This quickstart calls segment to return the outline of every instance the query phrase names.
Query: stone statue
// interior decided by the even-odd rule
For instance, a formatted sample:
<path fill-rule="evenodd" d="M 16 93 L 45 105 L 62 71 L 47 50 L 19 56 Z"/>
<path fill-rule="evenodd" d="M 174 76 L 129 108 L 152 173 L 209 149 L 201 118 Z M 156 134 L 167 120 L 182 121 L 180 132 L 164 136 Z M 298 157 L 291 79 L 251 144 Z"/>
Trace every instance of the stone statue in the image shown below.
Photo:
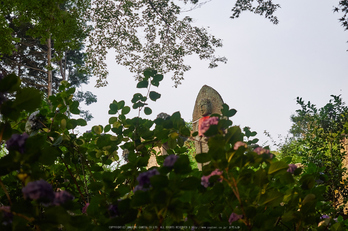
<path fill-rule="evenodd" d="M 214 89 L 206 85 L 204 85 L 199 92 L 197 96 L 194 108 L 193 115 L 193 132 L 199 131 L 199 135 L 195 137 L 195 144 L 196 154 L 207 153 L 209 150 L 207 142 L 209 140 L 202 133 L 202 129 L 199 128 L 204 124 L 205 120 L 209 119 L 211 114 L 221 114 L 222 105 L 224 103 L 219 93 Z M 203 165 L 205 165 L 209 163 L 203 164 L 198 164 L 198 169 L 202 171 Z"/>

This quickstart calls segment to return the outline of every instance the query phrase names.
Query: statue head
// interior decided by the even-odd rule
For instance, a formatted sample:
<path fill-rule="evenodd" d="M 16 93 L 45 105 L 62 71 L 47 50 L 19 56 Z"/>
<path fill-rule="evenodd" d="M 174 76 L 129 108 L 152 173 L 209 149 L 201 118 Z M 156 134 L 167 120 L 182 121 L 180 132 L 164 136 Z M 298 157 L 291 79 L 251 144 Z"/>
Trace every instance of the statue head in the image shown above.
<path fill-rule="evenodd" d="M 206 116 L 212 113 L 212 107 L 211 103 L 209 99 L 202 99 L 199 103 L 199 108 L 201 115 L 202 116 Z"/>

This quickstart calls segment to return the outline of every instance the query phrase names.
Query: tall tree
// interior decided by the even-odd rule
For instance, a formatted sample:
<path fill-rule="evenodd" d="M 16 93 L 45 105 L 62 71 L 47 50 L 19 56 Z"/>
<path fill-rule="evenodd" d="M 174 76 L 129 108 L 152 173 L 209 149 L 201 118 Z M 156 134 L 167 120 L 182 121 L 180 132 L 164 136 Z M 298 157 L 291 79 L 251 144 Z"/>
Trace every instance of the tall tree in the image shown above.
<path fill-rule="evenodd" d="M 36 88 L 46 92 L 48 96 L 57 91 L 61 80 L 68 80 L 73 87 L 78 87 L 83 83 L 87 83 L 91 75 L 86 70 L 84 62 L 86 57 L 83 51 L 84 47 L 83 43 L 88 33 L 85 19 L 78 15 L 81 11 L 78 7 L 82 6 L 88 2 L 59 0 L 54 2 L 50 1 L 45 2 L 41 1 L 36 2 L 32 1 L 14 1 L 10 4 L 7 4 L 9 13 L 5 18 L 8 24 L 8 28 L 12 31 L 13 41 L 15 45 L 15 50 L 10 54 L 0 50 L 2 57 L 0 60 L 1 68 L 8 72 L 14 72 L 21 78 L 24 85 Z M 84 101 L 88 104 L 96 101 L 96 96 L 89 92 L 86 93 L 78 92 L 75 97 L 80 101 Z M 91 117 L 85 110 L 84 112 L 86 120 Z M 34 4 L 38 4 L 35 8 Z"/>
<path fill-rule="evenodd" d="M 81 43 L 87 35 L 88 31 L 86 25 L 85 11 L 90 1 L 76 0 L 56 0 L 52 1 L 48 0 L 3 0 L 2 3 L 1 13 L 3 17 L 0 16 L 1 24 L 5 24 L 4 31 L 11 31 L 12 41 L 7 40 L 5 45 L 14 44 L 14 48 L 11 53 L 6 49 L 1 49 L 0 55 L 12 55 L 12 53 L 18 51 L 17 49 L 21 43 L 21 38 L 24 35 L 16 33 L 15 28 L 10 26 L 22 27 L 22 25 L 27 26 L 27 29 L 23 28 L 25 35 L 35 40 L 36 39 L 40 41 L 40 45 L 35 44 L 35 51 L 45 53 L 47 63 L 43 71 L 47 76 L 47 95 L 51 95 L 53 81 L 52 72 L 54 68 L 53 63 L 62 59 L 66 51 L 80 49 Z"/>
<path fill-rule="evenodd" d="M 48 46 L 54 44 L 56 53 L 60 59 L 66 50 L 73 50 L 77 40 L 89 30 L 85 24 L 90 18 L 93 31 L 89 34 L 87 46 L 88 60 L 88 66 L 97 78 L 97 86 L 103 86 L 107 83 L 106 79 L 107 73 L 105 60 L 108 49 L 115 49 L 116 53 L 115 59 L 118 64 L 124 65 L 139 78 L 144 69 L 152 68 L 164 73 L 173 72 L 172 78 L 176 87 L 183 79 L 183 74 L 190 69 L 190 66 L 184 63 L 184 57 L 189 55 L 196 54 L 202 59 L 210 60 L 209 68 L 216 67 L 219 62 L 226 62 L 226 57 L 218 57 L 214 56 L 215 48 L 222 46 L 221 40 L 210 34 L 204 29 L 192 25 L 192 17 L 180 17 L 181 9 L 178 1 L 170 0 L 58 0 L 51 1 L 47 0 L 40 1 L 36 0 L 3 0 L 4 7 L 0 12 L 4 15 L 15 14 L 20 22 L 32 22 L 35 26 L 30 30 L 29 35 L 40 39 L 42 44 Z M 256 8 L 252 6 L 251 1 L 243 1 L 237 0 L 234 8 L 232 17 L 238 17 L 242 11 L 249 10 L 265 16 L 275 23 L 278 21 L 272 14 L 278 6 L 269 1 L 259 0 Z M 13 41 L 18 42 L 18 37 L 9 35 L 13 30 L 6 25 L 6 19 L 0 17 L 0 25 L 5 25 L 0 31 L 6 33 L 2 40 L 9 46 L 3 47 L 0 50 L 7 54 L 14 50 Z M 52 58 L 47 48 L 47 77 L 51 76 L 52 68 L 49 64 Z M 180 0 L 186 4 L 198 4 L 198 0 Z M 64 8 L 62 5 L 69 6 Z"/>

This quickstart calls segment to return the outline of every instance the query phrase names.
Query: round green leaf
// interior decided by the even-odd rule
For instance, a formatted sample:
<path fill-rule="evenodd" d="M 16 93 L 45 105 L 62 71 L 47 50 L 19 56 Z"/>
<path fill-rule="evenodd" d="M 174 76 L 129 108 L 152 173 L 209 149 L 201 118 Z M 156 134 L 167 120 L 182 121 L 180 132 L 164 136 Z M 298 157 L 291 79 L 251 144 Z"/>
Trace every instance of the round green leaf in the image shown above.
<path fill-rule="evenodd" d="M 148 86 L 148 80 L 144 80 L 142 81 L 141 81 L 137 84 L 137 88 L 147 88 Z"/>
<path fill-rule="evenodd" d="M 149 115 L 153 112 L 152 111 L 149 107 L 145 107 L 144 109 L 144 113 L 147 115 Z"/>
<path fill-rule="evenodd" d="M 151 91 L 149 95 L 149 96 L 151 100 L 155 101 L 160 98 L 161 94 L 157 93 L 158 92 Z"/>
<path fill-rule="evenodd" d="M 125 115 L 129 113 L 130 111 L 130 107 L 126 106 L 122 109 L 122 114 Z"/>

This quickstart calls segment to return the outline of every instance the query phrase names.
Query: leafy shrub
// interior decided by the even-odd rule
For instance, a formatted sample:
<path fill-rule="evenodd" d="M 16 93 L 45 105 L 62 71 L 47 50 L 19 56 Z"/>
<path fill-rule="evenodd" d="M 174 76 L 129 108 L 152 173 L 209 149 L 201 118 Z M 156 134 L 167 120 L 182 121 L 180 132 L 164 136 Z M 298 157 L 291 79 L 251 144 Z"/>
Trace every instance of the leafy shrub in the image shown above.
<path fill-rule="evenodd" d="M 175 229 L 178 225 L 182 229 L 220 227 L 237 228 L 244 230 L 325 230 L 331 221 L 331 230 L 344 230 L 345 224 L 341 216 L 335 222 L 331 216 L 333 207 L 322 199 L 326 190 L 325 186 L 316 184 L 316 166 L 312 166 L 301 173 L 302 169 L 293 167 L 288 159 L 279 160 L 267 149 L 256 145 L 255 133 L 246 128 L 242 131 L 239 126 L 233 126 L 230 118 L 237 112 L 224 104 L 218 121 L 210 126 L 205 133 L 208 138 L 209 152 L 196 155 L 195 159 L 199 163 L 211 162 L 200 171 L 192 167 L 184 137 L 190 137 L 191 133 L 178 111 L 166 119 L 158 118 L 153 121 L 139 117 L 131 118 L 125 117 L 132 109 L 122 101 L 112 101 L 109 112 L 111 116 L 107 125 L 92 127 L 91 131 L 79 136 L 74 133 L 74 128 L 87 125 L 84 119 L 74 119 L 71 114 L 79 115 L 78 102 L 71 100 L 75 90 L 66 82 L 62 82 L 59 93 L 49 98 L 47 102 L 41 102 L 39 93 L 31 89 L 20 89 L 18 77 L 11 75 L 0 80 L 0 92 L 11 92 L 15 96 L 4 101 L 1 105 L 2 120 L 0 126 L 0 138 L 3 142 L 15 139 L 14 145 L 8 145 L 8 153 L 0 159 L 0 204 L 1 230 L 105 230 L 109 228 L 128 229 L 146 227 L 150 230 Z M 132 100 L 132 108 L 151 115 L 151 110 L 145 102 L 149 99 L 155 101 L 160 97 L 159 93 L 150 90 L 150 85 L 157 86 L 164 77 L 151 70 L 146 70 L 142 81 L 138 83 L 138 88 L 148 89 L 146 94 L 136 93 Z M 157 156 L 157 162 L 161 165 L 147 170 L 147 164 L 154 147 L 160 147 L 165 143 L 169 144 L 168 156 Z M 40 115 L 39 125 L 28 136 L 24 135 L 27 119 L 31 113 L 38 110 Z M 123 150 L 128 150 L 128 162 L 113 170 L 108 168 Z M 324 215 L 329 216 L 322 225 L 318 227 Z"/>

